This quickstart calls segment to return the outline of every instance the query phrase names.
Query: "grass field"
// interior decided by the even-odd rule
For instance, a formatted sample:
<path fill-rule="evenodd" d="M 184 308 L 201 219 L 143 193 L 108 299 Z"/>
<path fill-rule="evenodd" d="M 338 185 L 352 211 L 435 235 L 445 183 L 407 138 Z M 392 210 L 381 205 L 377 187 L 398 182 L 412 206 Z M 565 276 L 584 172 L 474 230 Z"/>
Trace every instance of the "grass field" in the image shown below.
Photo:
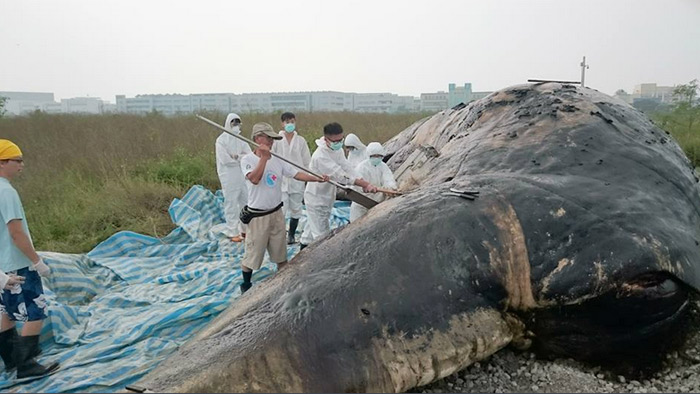
<path fill-rule="evenodd" d="M 220 188 L 215 166 L 214 143 L 220 131 L 192 116 L 166 117 L 154 114 L 144 116 L 123 114 L 105 115 L 51 115 L 36 113 L 29 116 L 0 119 L 0 138 L 10 139 L 21 147 L 25 160 L 25 171 L 13 182 L 22 199 L 35 246 L 40 250 L 74 253 L 86 252 L 117 231 L 128 230 L 162 237 L 174 228 L 166 211 L 173 198 L 180 197 L 194 184 L 200 184 L 212 190 Z M 321 135 L 323 125 L 333 121 L 341 123 L 347 133 L 355 133 L 366 143 L 373 141 L 384 142 L 426 114 L 363 114 L 345 113 L 297 113 L 297 128 L 310 144 Z M 253 123 L 267 121 L 276 128 L 280 127 L 279 114 L 251 114 L 243 116 L 243 134 L 249 136 Z M 212 120 L 223 124 L 226 114 L 205 114 Z"/>
<path fill-rule="evenodd" d="M 15 141 L 23 150 L 26 165 L 24 173 L 13 182 L 21 195 L 35 245 L 40 250 L 76 253 L 87 251 L 117 231 L 128 230 L 162 237 L 174 228 L 166 211 L 172 199 L 180 197 L 194 184 L 200 184 L 214 191 L 220 187 L 215 168 L 214 142 L 220 131 L 192 116 L 168 117 L 152 114 L 143 116 L 122 114 L 108 115 L 51 115 L 36 113 L 29 116 L 0 119 L 0 137 Z M 302 113 L 297 115 L 298 129 L 310 144 L 321 135 L 323 124 L 334 121 L 341 123 L 347 133 L 354 132 L 366 143 L 373 141 L 384 142 L 427 114 Z M 666 115 L 652 116 L 661 127 L 670 131 L 696 166 L 700 165 L 700 124 L 690 129 Z M 259 121 L 269 122 L 276 128 L 280 127 L 279 114 L 251 114 L 243 116 L 243 134 L 249 135 L 252 125 Z M 213 121 L 223 122 L 226 114 L 206 114 Z"/>

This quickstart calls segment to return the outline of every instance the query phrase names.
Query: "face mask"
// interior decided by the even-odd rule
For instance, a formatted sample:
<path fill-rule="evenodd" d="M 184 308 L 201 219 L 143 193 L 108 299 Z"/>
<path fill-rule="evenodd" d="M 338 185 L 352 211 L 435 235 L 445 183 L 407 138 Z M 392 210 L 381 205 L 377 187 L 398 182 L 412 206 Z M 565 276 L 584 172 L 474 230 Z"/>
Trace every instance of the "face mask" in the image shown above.
<path fill-rule="evenodd" d="M 333 151 L 337 151 L 343 148 L 343 141 L 338 141 L 336 142 L 330 142 L 329 146 Z"/>
<path fill-rule="evenodd" d="M 240 126 L 233 126 L 232 125 L 231 130 L 234 134 L 239 134 L 240 132 Z"/>
<path fill-rule="evenodd" d="M 289 123 L 284 126 L 285 132 L 290 133 L 294 132 L 295 130 L 295 124 L 293 123 Z"/>
<path fill-rule="evenodd" d="M 370 160 L 370 162 L 373 166 L 377 166 L 382 162 L 382 158 L 380 157 L 372 157 L 368 160 Z"/>

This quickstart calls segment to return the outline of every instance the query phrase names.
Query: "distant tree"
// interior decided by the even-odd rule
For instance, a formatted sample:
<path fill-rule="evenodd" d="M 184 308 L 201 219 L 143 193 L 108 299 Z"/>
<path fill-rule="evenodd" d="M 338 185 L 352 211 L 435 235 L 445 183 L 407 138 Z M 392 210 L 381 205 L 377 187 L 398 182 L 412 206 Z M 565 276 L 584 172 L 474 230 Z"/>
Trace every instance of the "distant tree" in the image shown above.
<path fill-rule="evenodd" d="M 695 79 L 686 84 L 676 86 L 673 91 L 673 95 L 676 102 L 672 111 L 672 115 L 676 122 L 689 133 L 693 130 L 693 126 L 697 124 L 700 120 L 700 105 L 696 99 L 700 86 L 698 86 L 698 80 Z"/>
<path fill-rule="evenodd" d="M 0 97 L 0 117 L 3 117 L 6 113 L 5 107 L 7 99 L 7 97 L 1 96 Z"/>
<path fill-rule="evenodd" d="M 681 103 L 686 103 L 690 106 L 698 105 L 697 104 L 694 99 L 697 97 L 700 86 L 698 86 L 698 80 L 694 79 L 687 84 L 677 85 L 679 86 L 674 87 L 673 94 L 674 98 L 678 100 Z"/>
<path fill-rule="evenodd" d="M 618 89 L 615 93 L 616 97 L 617 96 L 627 95 L 627 92 L 623 89 Z"/>

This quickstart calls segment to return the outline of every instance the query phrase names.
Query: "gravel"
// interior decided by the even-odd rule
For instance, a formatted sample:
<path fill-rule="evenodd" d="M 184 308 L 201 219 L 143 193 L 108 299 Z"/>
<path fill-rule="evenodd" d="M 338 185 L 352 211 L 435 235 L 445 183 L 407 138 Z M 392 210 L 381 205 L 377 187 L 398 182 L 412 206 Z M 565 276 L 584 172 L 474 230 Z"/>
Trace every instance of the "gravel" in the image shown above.
<path fill-rule="evenodd" d="M 647 393 L 700 392 L 700 301 L 695 301 L 691 310 L 691 316 L 688 323 L 692 328 L 680 349 L 659 355 L 662 359 L 659 369 L 641 374 L 624 375 L 597 365 L 587 364 L 571 359 L 557 359 L 553 360 L 541 359 L 531 352 L 522 352 L 508 348 L 501 350 L 489 358 L 473 364 L 466 369 L 427 386 L 415 388 L 412 392 L 421 393 L 496 393 L 525 392 L 548 393 L 554 392 Z"/>

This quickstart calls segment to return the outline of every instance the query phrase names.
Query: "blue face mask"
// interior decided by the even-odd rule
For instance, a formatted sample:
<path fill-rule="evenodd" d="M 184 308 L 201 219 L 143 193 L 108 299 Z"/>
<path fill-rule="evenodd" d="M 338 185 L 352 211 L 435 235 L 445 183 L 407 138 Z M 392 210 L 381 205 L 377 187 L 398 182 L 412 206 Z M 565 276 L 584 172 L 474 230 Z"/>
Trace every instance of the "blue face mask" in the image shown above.
<path fill-rule="evenodd" d="M 343 140 L 335 142 L 330 142 L 330 149 L 337 151 L 343 148 Z"/>
<path fill-rule="evenodd" d="M 295 124 L 293 123 L 287 123 L 284 128 L 286 133 L 291 133 L 295 131 Z"/>
<path fill-rule="evenodd" d="M 382 158 L 380 157 L 372 157 L 369 159 L 371 164 L 376 167 L 377 166 L 382 162 Z"/>

